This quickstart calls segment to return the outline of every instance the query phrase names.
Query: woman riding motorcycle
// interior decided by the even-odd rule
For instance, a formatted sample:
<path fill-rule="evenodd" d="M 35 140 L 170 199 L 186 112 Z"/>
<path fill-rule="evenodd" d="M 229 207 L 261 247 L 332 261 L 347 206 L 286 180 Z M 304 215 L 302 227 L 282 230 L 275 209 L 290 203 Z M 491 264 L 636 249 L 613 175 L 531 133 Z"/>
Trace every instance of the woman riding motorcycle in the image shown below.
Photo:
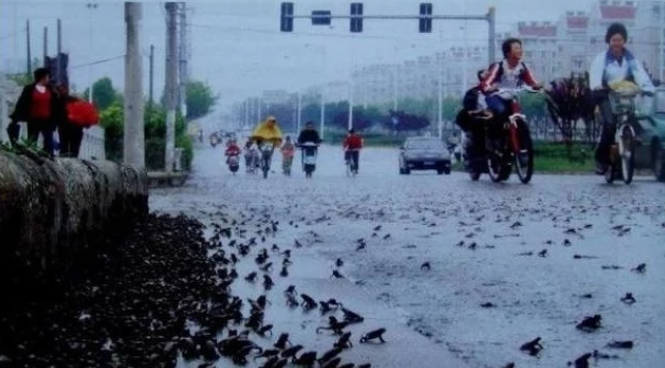
<path fill-rule="evenodd" d="M 589 79 L 592 103 L 598 107 L 602 122 L 602 133 L 595 153 L 596 167 L 596 173 L 603 176 L 609 166 L 609 150 L 614 137 L 611 124 L 614 120 L 609 99 L 608 90 L 610 86 L 620 82 L 633 81 L 643 92 L 654 93 L 654 86 L 649 76 L 642 65 L 625 46 L 628 36 L 626 28 L 623 24 L 615 23 L 608 27 L 605 40 L 608 45 L 608 49 L 597 56 L 591 66 Z"/>

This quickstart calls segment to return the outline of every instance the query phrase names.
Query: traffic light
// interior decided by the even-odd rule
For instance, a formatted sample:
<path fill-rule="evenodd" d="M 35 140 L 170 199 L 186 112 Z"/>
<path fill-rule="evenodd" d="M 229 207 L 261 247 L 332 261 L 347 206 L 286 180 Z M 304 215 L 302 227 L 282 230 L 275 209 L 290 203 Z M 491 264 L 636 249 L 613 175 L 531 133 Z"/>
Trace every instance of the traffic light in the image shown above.
<path fill-rule="evenodd" d="M 294 4 L 291 2 L 282 2 L 281 5 L 281 9 L 280 28 L 281 32 L 293 32 L 293 24 Z"/>
<path fill-rule="evenodd" d="M 432 3 L 421 3 L 420 6 L 419 30 L 420 33 L 431 33 L 432 29 L 432 17 L 431 19 L 433 8 Z"/>
<path fill-rule="evenodd" d="M 351 3 L 351 9 L 350 28 L 350 32 L 357 33 L 362 32 L 363 28 L 363 17 L 362 19 L 363 11 L 363 3 Z"/>

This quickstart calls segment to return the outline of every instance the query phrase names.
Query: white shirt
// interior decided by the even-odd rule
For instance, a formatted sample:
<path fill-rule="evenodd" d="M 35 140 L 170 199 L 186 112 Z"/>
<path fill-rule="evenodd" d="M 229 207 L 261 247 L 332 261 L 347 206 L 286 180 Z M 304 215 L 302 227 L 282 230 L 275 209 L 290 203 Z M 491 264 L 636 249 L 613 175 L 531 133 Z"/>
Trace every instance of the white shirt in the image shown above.
<path fill-rule="evenodd" d="M 590 81 L 590 87 L 592 90 L 601 88 L 613 83 L 629 80 L 633 80 L 638 85 L 642 91 L 649 92 L 653 92 L 655 89 L 649 76 L 640 62 L 629 52 L 626 50 L 621 60 L 617 60 L 610 51 L 606 51 L 598 55 L 592 63 L 589 77 Z"/>

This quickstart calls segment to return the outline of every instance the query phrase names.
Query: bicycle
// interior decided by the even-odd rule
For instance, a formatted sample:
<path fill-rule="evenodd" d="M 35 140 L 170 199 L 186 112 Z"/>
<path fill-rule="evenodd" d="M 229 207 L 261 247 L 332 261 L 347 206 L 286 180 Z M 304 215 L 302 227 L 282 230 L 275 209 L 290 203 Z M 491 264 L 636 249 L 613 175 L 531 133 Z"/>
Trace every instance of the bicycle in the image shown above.
<path fill-rule="evenodd" d="M 345 149 L 345 161 L 346 173 L 347 177 L 356 176 L 358 173 L 358 165 L 357 160 L 359 159 L 358 154 L 360 150 L 358 149 Z"/>

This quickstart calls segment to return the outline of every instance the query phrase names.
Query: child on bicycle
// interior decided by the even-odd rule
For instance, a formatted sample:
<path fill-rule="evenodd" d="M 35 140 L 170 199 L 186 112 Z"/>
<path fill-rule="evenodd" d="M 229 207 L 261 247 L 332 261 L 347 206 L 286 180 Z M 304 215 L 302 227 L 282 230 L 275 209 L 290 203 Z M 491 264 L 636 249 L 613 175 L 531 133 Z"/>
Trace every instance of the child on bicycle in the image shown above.
<path fill-rule="evenodd" d="M 352 160 L 353 166 L 352 171 L 357 175 L 359 168 L 359 152 L 363 146 L 363 141 L 361 137 L 355 133 L 355 129 L 350 129 L 346 138 L 343 143 L 343 148 L 345 152 L 345 161 Z"/>
<path fill-rule="evenodd" d="M 290 173 L 290 171 L 292 164 L 295 152 L 295 146 L 292 141 L 290 136 L 287 136 L 285 143 L 281 146 L 282 160 L 282 167 L 285 174 Z"/>

